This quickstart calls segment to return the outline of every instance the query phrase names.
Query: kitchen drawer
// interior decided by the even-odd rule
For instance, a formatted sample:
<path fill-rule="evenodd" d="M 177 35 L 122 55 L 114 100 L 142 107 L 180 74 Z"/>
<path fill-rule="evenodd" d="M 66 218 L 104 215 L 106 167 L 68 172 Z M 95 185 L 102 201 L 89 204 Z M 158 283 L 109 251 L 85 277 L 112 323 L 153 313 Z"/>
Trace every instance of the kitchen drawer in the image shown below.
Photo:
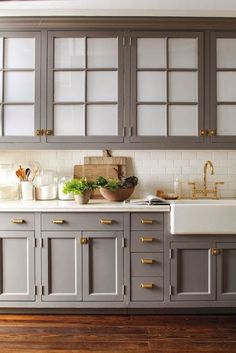
<path fill-rule="evenodd" d="M 163 277 L 132 277 L 131 280 L 131 300 L 134 301 L 163 301 Z M 145 288 L 145 286 L 149 287 L 151 288 Z"/>
<path fill-rule="evenodd" d="M 161 230 L 159 231 L 132 231 L 131 234 L 131 251 L 134 252 L 156 252 L 163 251 L 163 231 Z"/>
<path fill-rule="evenodd" d="M 0 230 L 6 230 L 4 231 L 11 230 L 34 230 L 34 213 L 19 213 L 21 212 L 15 213 L 6 213 L 2 212 L 1 214 L 0 212 Z"/>
<path fill-rule="evenodd" d="M 91 230 L 123 230 L 123 214 L 113 213 L 48 213 L 46 214 L 42 214 L 42 229 L 45 230 Z"/>
<path fill-rule="evenodd" d="M 132 253 L 131 256 L 131 275 L 134 276 L 162 276 L 163 274 L 163 253 Z"/>
<path fill-rule="evenodd" d="M 131 230 L 162 230 L 163 228 L 163 214 L 161 213 L 132 213 L 131 216 Z"/>

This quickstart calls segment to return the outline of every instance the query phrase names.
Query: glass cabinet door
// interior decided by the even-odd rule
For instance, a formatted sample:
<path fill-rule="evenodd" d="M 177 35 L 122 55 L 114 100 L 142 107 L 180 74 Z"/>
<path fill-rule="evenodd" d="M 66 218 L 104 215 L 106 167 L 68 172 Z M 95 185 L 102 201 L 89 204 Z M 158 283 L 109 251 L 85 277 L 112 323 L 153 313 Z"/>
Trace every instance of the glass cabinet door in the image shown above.
<path fill-rule="evenodd" d="M 203 42 L 201 33 L 140 33 L 134 32 L 131 36 L 131 124 L 130 134 L 132 142 L 144 141 L 149 142 L 162 142 L 166 141 L 173 142 L 198 142 L 203 139 L 199 135 L 200 129 L 203 129 L 203 91 L 202 87 L 203 83 Z"/>
<path fill-rule="evenodd" d="M 212 142 L 236 142 L 236 64 L 236 32 L 224 33 L 215 32 L 211 34 L 211 120 Z"/>
<path fill-rule="evenodd" d="M 40 33 L 18 33 L 0 33 L 0 141 L 9 142 L 40 142 L 40 135 L 38 131 L 40 128 Z"/>
<path fill-rule="evenodd" d="M 123 71 L 123 52 L 122 35 L 118 33 L 109 33 L 53 32 L 49 32 L 49 39 L 48 98 L 47 133 L 47 141 L 52 142 L 123 142 L 123 97 L 122 89 Z"/>

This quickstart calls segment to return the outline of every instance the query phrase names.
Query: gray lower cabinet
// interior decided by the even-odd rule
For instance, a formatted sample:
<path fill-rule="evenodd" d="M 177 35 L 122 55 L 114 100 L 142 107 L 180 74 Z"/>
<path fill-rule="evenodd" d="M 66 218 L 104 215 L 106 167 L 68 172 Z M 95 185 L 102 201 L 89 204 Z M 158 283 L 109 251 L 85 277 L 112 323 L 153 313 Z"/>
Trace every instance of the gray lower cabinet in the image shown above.
<path fill-rule="evenodd" d="M 225 301 L 228 300 L 236 300 L 236 278 L 235 274 L 236 262 L 236 242 L 220 242 L 216 244 L 219 251 L 219 255 L 217 257 L 217 299 Z"/>
<path fill-rule="evenodd" d="M 200 242 L 192 241 L 179 241 L 171 243 L 172 258 L 171 259 L 171 300 L 174 301 L 215 300 L 216 296 L 216 257 L 212 255 L 211 250 L 214 246 L 213 242 L 209 241 L 198 241 Z"/>
<path fill-rule="evenodd" d="M 34 246 L 34 231 L 0 231 L 0 302 L 17 301 L 34 301 L 35 297 L 34 260 L 35 249 Z"/>

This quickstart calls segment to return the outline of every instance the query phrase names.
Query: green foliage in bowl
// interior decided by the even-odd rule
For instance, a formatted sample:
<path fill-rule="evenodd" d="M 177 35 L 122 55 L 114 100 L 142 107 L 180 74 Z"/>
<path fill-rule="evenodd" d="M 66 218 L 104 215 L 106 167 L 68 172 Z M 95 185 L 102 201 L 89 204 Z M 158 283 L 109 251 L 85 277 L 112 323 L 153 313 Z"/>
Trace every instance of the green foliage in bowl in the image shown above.
<path fill-rule="evenodd" d="M 65 183 L 63 190 L 63 191 L 65 194 L 72 193 L 75 195 L 81 195 L 87 191 L 91 191 L 97 188 L 97 184 L 92 181 L 88 181 L 87 178 L 83 177 L 79 179 L 72 179 Z"/>
<path fill-rule="evenodd" d="M 134 188 L 138 183 L 138 178 L 134 176 L 129 177 L 124 179 L 125 180 L 121 180 L 113 178 L 105 178 L 101 176 L 96 180 L 96 184 L 98 188 L 99 187 L 109 189 L 114 191 L 116 190 L 123 189 Z"/>

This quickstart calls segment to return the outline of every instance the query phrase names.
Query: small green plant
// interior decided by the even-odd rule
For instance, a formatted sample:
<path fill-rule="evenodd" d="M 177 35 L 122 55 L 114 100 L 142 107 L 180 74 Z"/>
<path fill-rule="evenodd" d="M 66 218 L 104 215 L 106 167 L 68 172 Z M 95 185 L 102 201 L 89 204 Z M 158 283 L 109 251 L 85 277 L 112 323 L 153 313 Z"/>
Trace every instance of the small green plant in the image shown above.
<path fill-rule="evenodd" d="M 131 188 L 135 187 L 138 183 L 138 178 L 134 176 L 126 178 L 123 180 L 122 181 L 118 179 L 112 178 L 105 178 L 101 176 L 96 180 L 96 183 L 97 187 L 100 187 L 112 190 L 114 191 L 120 189 L 124 189 Z"/>
<path fill-rule="evenodd" d="M 97 184 L 92 181 L 88 181 L 87 178 L 83 177 L 79 179 L 72 179 L 65 183 L 63 190 L 63 191 L 65 194 L 72 193 L 75 195 L 80 195 L 87 191 L 91 191 L 97 188 Z"/>

